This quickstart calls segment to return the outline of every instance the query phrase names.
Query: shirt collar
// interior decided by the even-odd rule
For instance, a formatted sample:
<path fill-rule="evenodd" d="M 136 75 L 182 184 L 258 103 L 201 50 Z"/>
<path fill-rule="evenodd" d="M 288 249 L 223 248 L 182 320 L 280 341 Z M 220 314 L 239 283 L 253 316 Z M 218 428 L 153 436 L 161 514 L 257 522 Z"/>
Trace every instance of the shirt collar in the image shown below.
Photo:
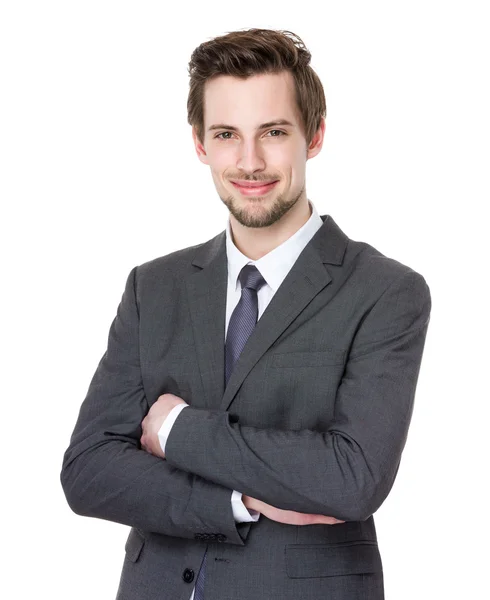
<path fill-rule="evenodd" d="M 237 248 L 232 239 L 230 221 L 229 216 L 226 225 L 226 247 L 228 266 L 228 275 L 229 281 L 236 289 L 238 285 L 238 276 L 242 268 L 247 264 L 255 265 L 267 283 L 275 293 L 305 247 L 317 231 L 324 224 L 312 201 L 308 200 L 312 212 L 307 222 L 287 240 L 259 259 L 255 261 L 247 257 Z"/>

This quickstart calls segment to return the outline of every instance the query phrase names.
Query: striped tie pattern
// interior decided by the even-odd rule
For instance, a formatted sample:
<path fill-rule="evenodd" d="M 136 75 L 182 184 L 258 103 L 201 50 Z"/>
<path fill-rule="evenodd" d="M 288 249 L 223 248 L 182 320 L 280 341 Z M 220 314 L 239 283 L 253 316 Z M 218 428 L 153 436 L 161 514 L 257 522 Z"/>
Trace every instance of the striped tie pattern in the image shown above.
<path fill-rule="evenodd" d="M 234 365 L 241 353 L 258 320 L 258 290 L 266 283 L 259 271 L 254 265 L 245 265 L 240 272 L 239 277 L 242 289 L 241 297 L 231 316 L 229 321 L 225 346 L 225 385 L 227 385 Z M 194 600 L 204 600 L 204 590 L 206 553 L 196 582 Z"/>

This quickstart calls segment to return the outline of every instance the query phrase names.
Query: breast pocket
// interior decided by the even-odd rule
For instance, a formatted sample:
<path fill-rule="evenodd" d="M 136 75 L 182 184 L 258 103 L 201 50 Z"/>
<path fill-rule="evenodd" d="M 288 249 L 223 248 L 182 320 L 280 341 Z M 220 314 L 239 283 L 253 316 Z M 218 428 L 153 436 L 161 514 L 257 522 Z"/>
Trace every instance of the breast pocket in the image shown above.
<path fill-rule="evenodd" d="M 331 365 L 343 365 L 345 360 L 346 351 L 335 349 L 328 349 L 328 350 L 305 352 L 290 352 L 274 353 L 269 356 L 269 367 L 289 368 L 312 367 L 319 367 Z"/>
<path fill-rule="evenodd" d="M 275 426 L 293 429 L 325 429 L 333 417 L 336 393 L 342 377 L 346 356 L 345 350 L 330 348 L 319 351 L 298 351 L 270 353 L 267 358 L 265 382 L 263 393 L 264 401 L 271 412 L 270 417 L 276 419 Z"/>

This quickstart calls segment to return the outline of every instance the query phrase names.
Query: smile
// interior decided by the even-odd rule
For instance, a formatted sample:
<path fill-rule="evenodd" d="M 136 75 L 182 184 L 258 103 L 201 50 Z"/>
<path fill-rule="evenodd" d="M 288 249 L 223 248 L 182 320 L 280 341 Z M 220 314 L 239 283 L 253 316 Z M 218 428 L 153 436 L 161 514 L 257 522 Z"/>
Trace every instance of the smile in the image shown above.
<path fill-rule="evenodd" d="M 261 196 L 266 194 L 274 188 L 278 181 L 276 181 L 269 184 L 262 185 L 258 186 L 242 185 L 232 182 L 235 188 L 239 190 L 242 195 L 247 196 Z"/>

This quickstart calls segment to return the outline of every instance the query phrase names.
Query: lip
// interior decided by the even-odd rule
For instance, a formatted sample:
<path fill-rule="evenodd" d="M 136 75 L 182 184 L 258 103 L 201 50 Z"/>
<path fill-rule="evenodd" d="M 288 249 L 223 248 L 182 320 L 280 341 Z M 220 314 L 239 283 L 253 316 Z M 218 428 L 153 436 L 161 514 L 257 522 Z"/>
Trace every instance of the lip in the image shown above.
<path fill-rule="evenodd" d="M 242 185 L 233 181 L 230 182 L 239 190 L 242 195 L 247 196 L 261 196 L 266 194 L 273 189 L 278 182 L 278 180 L 272 182 L 267 184 L 263 184 L 259 182 L 246 182 Z"/>

